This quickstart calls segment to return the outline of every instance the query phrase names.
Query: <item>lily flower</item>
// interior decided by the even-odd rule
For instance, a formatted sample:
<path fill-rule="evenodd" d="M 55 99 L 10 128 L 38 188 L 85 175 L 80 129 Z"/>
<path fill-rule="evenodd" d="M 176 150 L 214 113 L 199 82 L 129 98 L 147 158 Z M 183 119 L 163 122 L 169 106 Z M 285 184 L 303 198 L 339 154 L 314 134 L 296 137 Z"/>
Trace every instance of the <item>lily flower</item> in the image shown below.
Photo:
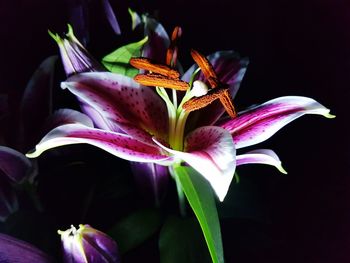
<path fill-rule="evenodd" d="M 79 229 L 77 229 L 73 226 L 69 229 L 65 231 L 57 231 L 61 236 L 62 243 L 64 256 L 64 262 L 69 263 L 87 263 L 85 262 L 94 263 L 104 262 L 109 263 L 116 263 L 120 262 L 120 259 L 117 244 L 113 239 L 102 232 L 95 229 L 88 225 L 79 225 Z"/>
<path fill-rule="evenodd" d="M 267 102 L 243 112 L 238 113 L 235 118 L 231 118 L 216 125 L 198 127 L 189 133 L 185 133 L 185 127 L 187 118 L 192 112 L 183 108 L 184 103 L 196 98 L 192 86 L 177 107 L 170 99 L 164 88 L 157 86 L 157 93 L 153 92 L 152 88 L 143 86 L 126 76 L 103 72 L 92 72 L 74 75 L 61 84 L 61 88 L 67 88 L 82 101 L 91 107 L 98 114 L 99 122 L 98 128 L 93 127 L 93 123 L 87 116 L 79 123 L 62 125 L 54 129 L 44 137 L 33 152 L 26 154 L 31 158 L 37 157 L 46 150 L 63 145 L 82 143 L 88 143 L 126 160 L 148 163 L 154 163 L 171 167 L 184 161 L 200 173 L 212 186 L 219 199 L 223 201 L 235 172 L 236 164 L 259 163 L 271 164 L 284 171 L 277 156 L 271 151 L 262 150 L 245 154 L 240 156 L 236 156 L 236 149 L 256 144 L 269 138 L 281 128 L 293 120 L 305 114 L 318 114 L 330 118 L 329 110 L 311 98 L 293 96 L 281 97 Z"/>

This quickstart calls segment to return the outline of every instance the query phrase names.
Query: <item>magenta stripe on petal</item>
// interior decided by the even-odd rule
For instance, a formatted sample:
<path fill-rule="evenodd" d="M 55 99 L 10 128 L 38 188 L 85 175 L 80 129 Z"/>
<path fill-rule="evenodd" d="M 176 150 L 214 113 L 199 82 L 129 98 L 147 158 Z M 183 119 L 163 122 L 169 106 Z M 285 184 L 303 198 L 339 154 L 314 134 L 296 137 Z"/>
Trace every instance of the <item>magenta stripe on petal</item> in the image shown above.
<path fill-rule="evenodd" d="M 36 147 L 35 151 L 27 154 L 28 157 L 33 158 L 38 156 L 43 152 L 49 149 L 64 145 L 82 143 L 86 143 L 95 146 L 121 158 L 132 161 L 145 162 L 161 162 L 169 160 L 168 156 L 162 154 L 161 149 L 156 145 L 145 144 L 145 143 L 138 141 L 128 135 L 92 128 L 79 124 L 68 124 L 56 128 L 46 135 Z"/>
<path fill-rule="evenodd" d="M 272 100 L 241 113 L 235 118 L 222 123 L 220 126 L 231 132 L 236 146 L 236 149 L 256 144 L 268 139 L 280 129 L 295 119 L 305 114 L 318 114 L 330 118 L 334 117 L 329 114 L 329 110 L 311 98 L 294 96 L 288 96 L 286 97 L 282 97 Z"/>
<path fill-rule="evenodd" d="M 234 174 L 235 168 L 235 156 L 236 152 L 232 137 L 229 132 L 219 127 L 211 126 L 205 126 L 197 129 L 192 132 L 186 137 L 185 144 L 185 152 L 176 151 L 168 148 L 162 145 L 158 142 L 159 146 L 171 153 L 177 158 L 181 159 L 190 165 L 208 181 L 221 201 L 225 198 Z"/>
<path fill-rule="evenodd" d="M 167 111 L 164 103 L 161 99 L 152 89 L 140 85 L 130 78 L 116 74 L 104 72 L 99 73 L 84 73 L 73 76 L 61 84 L 62 88 L 67 88 L 80 99 L 83 103 L 88 105 L 94 109 L 95 113 L 99 113 L 103 120 L 105 126 L 109 127 L 109 130 L 118 130 L 118 127 L 130 135 L 143 140 L 143 137 L 137 137 L 145 131 L 165 140 L 167 139 L 168 121 Z M 97 121 L 101 122 L 101 118 Z"/>

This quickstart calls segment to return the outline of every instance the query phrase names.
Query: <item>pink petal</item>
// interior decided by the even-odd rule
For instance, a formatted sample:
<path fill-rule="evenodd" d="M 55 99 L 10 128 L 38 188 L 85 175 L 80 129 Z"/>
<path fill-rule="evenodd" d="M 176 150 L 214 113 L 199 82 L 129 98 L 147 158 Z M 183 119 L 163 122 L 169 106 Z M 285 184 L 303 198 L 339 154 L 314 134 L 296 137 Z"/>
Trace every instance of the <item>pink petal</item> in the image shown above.
<path fill-rule="evenodd" d="M 240 58 L 238 54 L 231 50 L 232 51 L 222 51 L 216 52 L 208 56 L 208 59 L 211 63 L 218 77 L 221 82 L 229 85 L 232 98 L 234 98 L 238 90 L 247 68 L 248 64 L 248 58 Z M 223 114 L 225 110 L 222 105 L 219 101 L 215 101 L 215 102 L 204 108 L 198 111 L 192 113 L 190 117 L 189 123 L 191 123 L 191 119 L 196 120 L 194 126 L 197 127 L 211 125 L 217 121 Z M 194 70 L 198 68 L 198 66 L 194 65 L 184 74 L 183 78 L 185 81 L 189 81 L 192 74 L 193 74 Z M 197 79 L 205 82 L 207 81 L 204 77 L 204 75 L 200 72 Z"/>
<path fill-rule="evenodd" d="M 274 151 L 267 149 L 261 149 L 257 150 L 251 151 L 245 154 L 239 155 L 236 156 L 236 165 L 238 166 L 246 164 L 262 164 L 271 165 L 277 168 L 280 172 L 285 174 L 287 173 L 282 166 L 280 160 Z"/>
<path fill-rule="evenodd" d="M 235 147 L 231 135 L 225 130 L 219 127 L 211 126 L 204 126 L 193 131 L 186 137 L 185 146 L 185 152 L 176 151 L 159 144 L 164 149 L 171 153 L 176 157 L 185 161 L 202 175 L 210 183 L 220 200 L 221 202 L 225 198 L 234 174 L 236 164 L 235 157 Z"/>
<path fill-rule="evenodd" d="M 152 162 L 161 163 L 169 160 L 169 157 L 163 154 L 160 148 L 155 145 L 146 144 L 136 140 L 128 135 L 93 128 L 79 124 L 67 124 L 56 128 L 46 135 L 36 147 L 36 149 L 32 152 L 27 154 L 27 157 L 32 158 L 38 157 L 42 153 L 47 150 L 60 146 L 72 144 L 85 143 L 98 147 L 116 156 L 130 161 L 145 162 Z"/>
<path fill-rule="evenodd" d="M 104 128 L 108 126 L 110 131 L 116 131 L 120 128 L 126 133 L 141 140 L 149 140 L 149 133 L 164 140 L 167 140 L 168 118 L 165 104 L 161 99 L 152 89 L 140 85 L 132 79 L 128 77 L 116 74 L 104 72 L 92 72 L 90 73 L 84 73 L 73 76 L 66 81 L 62 83 L 62 88 L 67 88 L 80 99 L 79 100 L 93 108 L 94 112 L 100 114 L 99 122 L 101 122 L 101 117 L 104 121 Z"/>
<path fill-rule="evenodd" d="M 236 149 L 256 144 L 266 140 L 287 124 L 299 117 L 305 114 L 315 114 L 322 115 L 328 118 L 334 117 L 333 115 L 329 114 L 330 110 L 326 108 L 311 98 L 294 96 L 287 96 L 274 99 L 239 114 L 237 118 L 231 119 L 220 125 L 231 133 L 235 141 Z"/>
<path fill-rule="evenodd" d="M 107 124 L 105 120 L 101 114 L 91 106 L 82 102 L 80 102 L 80 107 L 83 112 L 90 117 L 93 122 L 94 126 L 94 127 L 106 130 L 110 130 L 110 128 Z M 113 131 L 121 132 L 119 130 L 115 130 L 113 127 Z"/>

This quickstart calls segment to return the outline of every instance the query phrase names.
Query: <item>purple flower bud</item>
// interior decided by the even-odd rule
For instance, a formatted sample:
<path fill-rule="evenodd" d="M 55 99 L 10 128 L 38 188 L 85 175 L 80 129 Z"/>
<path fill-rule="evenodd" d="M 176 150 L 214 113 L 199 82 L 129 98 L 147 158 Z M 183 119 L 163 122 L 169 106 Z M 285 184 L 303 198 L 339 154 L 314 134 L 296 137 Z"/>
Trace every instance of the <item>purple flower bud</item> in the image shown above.
<path fill-rule="evenodd" d="M 62 38 L 57 34 L 53 34 L 50 30 L 49 32 L 50 36 L 56 41 L 59 47 L 62 61 L 67 76 L 70 76 L 74 74 L 85 72 L 106 71 L 100 63 L 91 56 L 91 55 L 79 41 L 75 36 L 71 25 L 68 25 L 68 33 Z"/>
<path fill-rule="evenodd" d="M 61 236 L 64 254 L 64 262 L 69 263 L 119 263 L 120 261 L 117 244 L 113 239 L 102 232 L 95 229 L 88 225 L 79 225 L 79 229 L 77 229 L 73 226 L 69 229 L 65 231 L 57 231 Z"/>

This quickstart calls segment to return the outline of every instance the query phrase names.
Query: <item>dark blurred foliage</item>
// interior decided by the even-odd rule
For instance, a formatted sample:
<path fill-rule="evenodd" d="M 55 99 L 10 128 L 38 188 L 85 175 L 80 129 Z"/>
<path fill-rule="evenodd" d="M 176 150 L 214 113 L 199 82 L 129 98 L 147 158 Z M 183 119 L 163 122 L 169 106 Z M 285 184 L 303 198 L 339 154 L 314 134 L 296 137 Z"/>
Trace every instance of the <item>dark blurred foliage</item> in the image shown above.
<path fill-rule="evenodd" d="M 258 148 L 273 148 L 284 163 L 288 175 L 281 175 L 271 167 L 253 166 L 239 168 L 240 183 L 232 185 L 226 200 L 220 207 L 224 245 L 227 262 L 349 262 L 350 236 L 350 201 L 349 141 L 348 114 L 350 78 L 350 5 L 344 0 L 317 0 L 305 1 L 277 0 L 259 1 L 255 0 L 175 1 L 111 1 L 122 29 L 123 36 L 115 36 L 104 17 L 99 0 L 90 1 L 89 29 L 90 35 L 89 50 L 99 59 L 119 46 L 138 39 L 131 31 L 127 6 L 139 12 L 147 12 L 157 17 L 169 32 L 177 25 L 183 26 L 184 35 L 181 41 L 179 58 L 185 67 L 192 64 L 189 54 L 190 48 L 195 48 L 206 54 L 219 50 L 233 49 L 250 58 L 250 64 L 243 83 L 236 99 L 236 104 L 239 109 L 283 95 L 300 95 L 312 97 L 330 109 L 338 118 L 330 120 L 317 116 L 306 116 L 289 125 Z M 33 242 L 34 233 L 40 247 L 58 254 L 58 237 L 55 232 L 57 228 L 67 228 L 70 224 L 87 223 L 105 232 L 119 219 L 137 209 L 151 207 L 151 202 L 141 196 L 136 188 L 127 162 L 88 146 L 73 146 L 48 153 L 39 158 L 39 193 L 47 210 L 44 217 L 37 221 L 30 213 L 30 205 L 26 205 L 29 219 L 17 222 L 13 219 L 11 234 Z M 11 94 L 12 110 L 16 112 L 16 103 L 31 75 L 43 59 L 58 52 L 56 45 L 47 33 L 47 29 L 64 33 L 68 19 L 67 2 L 63 1 L 16 0 L 10 1 L 0 0 L 0 54 L 1 58 L 0 91 Z M 158 261 L 157 234 L 147 243 L 124 255 L 123 262 Z M 74 99 L 67 91 L 61 91 L 57 83 L 54 108 L 67 107 L 78 108 Z M 170 185 L 166 211 L 176 213 L 175 185 Z M 102 187 L 116 189 L 120 196 L 99 196 Z M 64 78 L 62 70 L 57 80 Z"/>

